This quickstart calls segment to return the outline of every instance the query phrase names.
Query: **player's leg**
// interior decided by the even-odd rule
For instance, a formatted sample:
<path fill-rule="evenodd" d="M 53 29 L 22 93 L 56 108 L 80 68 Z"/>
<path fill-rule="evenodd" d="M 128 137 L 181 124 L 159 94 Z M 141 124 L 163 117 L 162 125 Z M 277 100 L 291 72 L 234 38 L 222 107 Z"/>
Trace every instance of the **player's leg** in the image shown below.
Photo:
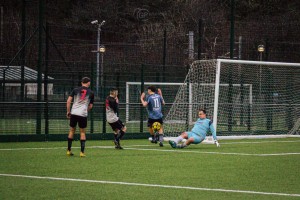
<path fill-rule="evenodd" d="M 125 127 L 123 123 L 121 123 L 124 127 L 121 128 L 118 134 L 118 139 L 117 137 L 118 141 L 118 144 L 117 142 L 118 146 L 118 149 L 123 149 L 123 148 L 120 143 L 120 141 L 123 137 L 125 134 L 127 129 L 126 126 Z"/>
<path fill-rule="evenodd" d="M 118 124 L 117 123 L 118 128 L 120 131 L 118 135 L 118 138 L 119 140 L 122 139 L 125 134 L 127 130 L 127 128 L 123 122 L 119 119 L 117 122 Z"/>
<path fill-rule="evenodd" d="M 178 144 L 179 143 L 184 139 L 188 139 L 188 133 L 186 132 L 184 132 L 173 141 L 176 142 Z"/>
<path fill-rule="evenodd" d="M 164 137 L 163 129 L 163 125 L 161 125 L 161 127 L 159 131 L 158 130 L 158 134 L 159 146 L 163 147 L 163 135 Z"/>
<path fill-rule="evenodd" d="M 113 141 L 115 145 L 115 148 L 118 149 L 119 148 L 118 141 L 118 135 L 120 131 L 117 125 L 117 122 L 112 122 L 114 123 L 109 123 L 109 124 L 111 127 L 113 131 L 114 136 L 114 140 Z"/>
<path fill-rule="evenodd" d="M 114 139 L 115 149 L 123 149 L 120 145 L 120 130 L 119 129 L 115 129 L 114 134 Z"/>
<path fill-rule="evenodd" d="M 85 152 L 84 154 L 85 148 L 86 137 L 85 128 L 80 128 L 80 142 L 81 148 L 80 157 L 85 157 Z"/>
<path fill-rule="evenodd" d="M 125 134 L 127 130 L 127 128 L 124 124 L 124 126 L 121 130 L 120 133 L 121 131 L 120 139 L 122 139 Z"/>
<path fill-rule="evenodd" d="M 68 141 L 67 154 L 68 156 L 72 156 L 74 155 L 71 150 L 72 146 L 73 138 L 74 138 L 74 134 L 76 130 L 76 128 L 74 127 L 70 127 L 69 133 L 68 135 L 68 139 L 67 137 Z"/>
<path fill-rule="evenodd" d="M 149 132 L 151 136 L 152 140 L 151 139 L 151 143 L 157 143 L 157 138 L 155 137 L 155 133 L 152 127 L 149 127 Z"/>
<path fill-rule="evenodd" d="M 124 136 L 127 129 L 126 127 L 120 119 L 118 121 L 113 124 L 113 126 L 115 131 L 114 133 L 115 139 L 114 141 L 116 150 L 117 149 L 123 149 L 120 144 L 120 141 L 123 137 Z"/>
<path fill-rule="evenodd" d="M 85 149 L 86 137 L 86 132 L 85 130 L 87 126 L 87 117 L 80 117 L 79 122 L 78 120 L 78 124 L 80 129 L 80 144 L 81 148 L 80 157 L 85 157 L 85 151 L 84 153 Z"/>
<path fill-rule="evenodd" d="M 175 147 L 179 148 L 183 148 L 187 147 L 192 143 L 194 143 L 195 139 L 192 135 L 191 137 L 189 137 L 186 141 L 181 144 L 179 144 Z"/>
<path fill-rule="evenodd" d="M 159 136 L 159 140 L 158 138 L 159 142 L 159 146 L 162 147 L 163 147 L 163 138 L 164 134 L 163 129 L 163 121 L 164 120 L 160 119 L 158 121 L 161 125 L 161 127 L 159 131 L 158 130 Z"/>
<path fill-rule="evenodd" d="M 169 141 L 169 145 L 170 143 L 171 147 L 176 148 L 179 143 L 184 139 L 188 139 L 188 132 L 183 132 L 181 135 L 176 138 L 175 139 L 174 141 L 170 140 Z"/>
<path fill-rule="evenodd" d="M 116 150 L 118 147 L 118 135 L 120 130 L 116 129 L 114 129 L 114 142 Z"/>
<path fill-rule="evenodd" d="M 74 155 L 71 150 L 72 146 L 72 144 L 74 136 L 76 129 L 77 121 L 76 116 L 72 115 L 71 114 L 70 120 L 70 124 L 69 122 L 70 128 L 68 136 L 68 139 L 67 137 L 68 141 L 67 154 L 68 156 L 72 156 Z"/>
<path fill-rule="evenodd" d="M 155 136 L 154 131 L 152 127 L 152 126 L 154 122 L 154 120 L 150 118 L 149 117 L 147 125 L 149 129 L 149 132 L 152 138 L 151 143 L 157 143 L 156 137 Z"/>
<path fill-rule="evenodd" d="M 192 132 L 188 132 L 188 134 L 187 132 L 188 138 L 184 143 L 177 145 L 177 148 L 183 148 L 187 147 L 191 144 L 197 144 L 201 143 L 204 139 L 204 138 Z"/>
<path fill-rule="evenodd" d="M 113 123 L 109 123 L 109 124 L 111 127 L 113 131 L 114 137 L 114 141 L 113 141 L 115 145 L 115 148 L 117 148 L 117 138 L 118 130 L 116 129 L 115 122 Z"/>

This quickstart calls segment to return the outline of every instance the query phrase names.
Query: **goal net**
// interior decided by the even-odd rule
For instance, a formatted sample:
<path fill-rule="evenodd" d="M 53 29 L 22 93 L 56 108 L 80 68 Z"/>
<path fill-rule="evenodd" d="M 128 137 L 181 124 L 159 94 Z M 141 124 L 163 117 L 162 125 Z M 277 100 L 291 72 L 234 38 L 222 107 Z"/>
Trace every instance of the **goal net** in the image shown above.
<path fill-rule="evenodd" d="M 168 123 L 173 123 L 173 122 L 181 124 L 186 124 L 187 122 L 192 125 L 193 121 L 193 112 L 192 108 L 193 102 L 193 94 L 197 93 L 200 87 L 204 91 L 206 90 L 211 91 L 215 86 L 215 84 L 209 83 L 185 83 L 163 82 L 144 82 L 143 90 L 141 90 L 141 82 L 126 82 L 126 115 L 125 120 L 126 118 L 126 123 L 133 123 L 140 122 L 139 107 L 141 105 L 140 100 L 141 91 L 147 94 L 146 88 L 151 85 L 155 86 L 161 89 L 163 93 L 164 101 L 165 99 L 166 104 L 163 108 L 163 113 L 167 113 L 170 109 L 175 98 L 179 88 L 187 90 L 187 97 L 188 107 L 186 119 L 180 118 L 173 119 L 168 121 Z M 247 101 L 248 99 L 250 104 L 252 100 L 252 86 L 249 84 L 244 84 L 243 86 L 247 92 Z M 240 84 L 232 84 L 237 94 L 234 101 L 238 101 L 238 97 L 240 96 L 239 90 Z M 229 84 L 220 84 L 220 87 L 229 87 Z M 146 115 L 142 120 L 147 120 L 148 116 Z"/>
<path fill-rule="evenodd" d="M 300 117 L 295 123 L 293 127 L 289 132 L 288 134 L 293 135 L 300 135 Z"/>
<path fill-rule="evenodd" d="M 207 109 L 207 117 L 211 118 L 216 129 L 219 138 L 241 138 L 235 136 L 266 137 L 276 136 L 280 137 L 297 133 L 291 130 L 299 130 L 300 106 L 300 93 L 298 92 L 300 88 L 300 64 L 294 63 L 264 62 L 219 59 L 217 60 L 203 60 L 193 62 L 187 75 L 184 83 L 180 86 L 173 103 L 164 121 L 164 133 L 169 137 L 175 137 L 184 131 L 191 130 L 193 123 L 198 118 L 197 111 L 201 108 Z"/>

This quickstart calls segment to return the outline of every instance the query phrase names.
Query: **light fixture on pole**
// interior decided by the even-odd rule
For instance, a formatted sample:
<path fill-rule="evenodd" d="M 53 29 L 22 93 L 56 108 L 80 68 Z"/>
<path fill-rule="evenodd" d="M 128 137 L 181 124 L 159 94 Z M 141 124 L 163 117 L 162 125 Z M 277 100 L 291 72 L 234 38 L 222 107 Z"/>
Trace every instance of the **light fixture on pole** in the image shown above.
<path fill-rule="evenodd" d="M 101 27 L 104 25 L 105 21 L 104 19 L 100 24 L 98 21 L 99 20 L 95 20 L 90 23 L 93 24 L 97 25 L 97 52 L 96 50 L 97 54 L 97 61 L 96 78 L 96 94 L 98 97 L 99 93 L 99 81 L 100 65 L 100 54 L 99 56 L 100 52 L 99 53 L 100 45 L 100 39 Z"/>
<path fill-rule="evenodd" d="M 99 50 L 99 53 L 101 53 L 101 63 L 100 78 L 100 86 L 103 87 L 103 79 L 104 65 L 103 60 L 104 54 L 106 50 L 106 49 L 104 45 L 101 45 L 98 50 Z"/>
<path fill-rule="evenodd" d="M 264 45 L 258 45 L 258 48 L 257 49 L 260 54 L 260 61 L 262 61 L 262 55 L 265 50 L 265 49 Z M 262 77 L 262 67 L 260 64 L 260 74 L 259 89 L 259 93 L 261 96 L 261 87 L 262 87 L 261 83 L 262 79 L 261 81 Z"/>
<path fill-rule="evenodd" d="M 105 53 L 106 50 L 104 45 L 101 45 L 99 48 L 99 52 L 101 53 Z"/>
<path fill-rule="evenodd" d="M 265 50 L 265 49 L 264 45 L 258 45 L 258 49 L 257 49 L 260 54 L 260 61 L 262 61 L 262 54 Z"/>

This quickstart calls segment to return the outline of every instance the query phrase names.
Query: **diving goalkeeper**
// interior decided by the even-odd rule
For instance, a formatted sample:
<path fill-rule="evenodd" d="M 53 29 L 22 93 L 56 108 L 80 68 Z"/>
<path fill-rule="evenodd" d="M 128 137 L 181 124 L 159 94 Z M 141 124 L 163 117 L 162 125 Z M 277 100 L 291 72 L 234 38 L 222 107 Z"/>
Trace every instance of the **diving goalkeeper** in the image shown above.
<path fill-rule="evenodd" d="M 204 109 L 200 109 L 198 113 L 199 117 L 194 126 L 190 132 L 184 132 L 178 137 L 173 141 L 172 140 L 168 141 L 172 148 L 183 148 L 187 147 L 191 144 L 198 144 L 202 142 L 205 139 L 207 132 L 211 132 L 215 143 L 217 147 L 221 147 L 217 140 L 216 133 L 215 129 L 210 119 L 206 118 L 206 112 Z M 179 144 L 183 139 L 187 139 L 186 141 L 181 144 Z"/>

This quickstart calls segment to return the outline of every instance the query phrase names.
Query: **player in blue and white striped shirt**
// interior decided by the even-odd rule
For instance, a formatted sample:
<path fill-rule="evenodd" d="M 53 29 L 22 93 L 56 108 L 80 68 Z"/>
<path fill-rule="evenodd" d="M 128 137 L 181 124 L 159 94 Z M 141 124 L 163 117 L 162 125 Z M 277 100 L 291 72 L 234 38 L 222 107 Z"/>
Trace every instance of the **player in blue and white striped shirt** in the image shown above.
<path fill-rule="evenodd" d="M 180 136 L 175 139 L 174 141 L 170 140 L 169 143 L 173 148 L 184 148 L 190 145 L 191 144 L 198 144 L 202 142 L 205 139 L 207 132 L 211 132 L 215 143 L 218 148 L 220 146 L 217 140 L 216 131 L 210 119 L 206 118 L 206 112 L 204 109 L 200 109 L 198 113 L 199 117 L 191 131 L 187 132 L 183 132 Z M 183 139 L 187 139 L 184 143 L 180 144 L 179 144 Z"/>

